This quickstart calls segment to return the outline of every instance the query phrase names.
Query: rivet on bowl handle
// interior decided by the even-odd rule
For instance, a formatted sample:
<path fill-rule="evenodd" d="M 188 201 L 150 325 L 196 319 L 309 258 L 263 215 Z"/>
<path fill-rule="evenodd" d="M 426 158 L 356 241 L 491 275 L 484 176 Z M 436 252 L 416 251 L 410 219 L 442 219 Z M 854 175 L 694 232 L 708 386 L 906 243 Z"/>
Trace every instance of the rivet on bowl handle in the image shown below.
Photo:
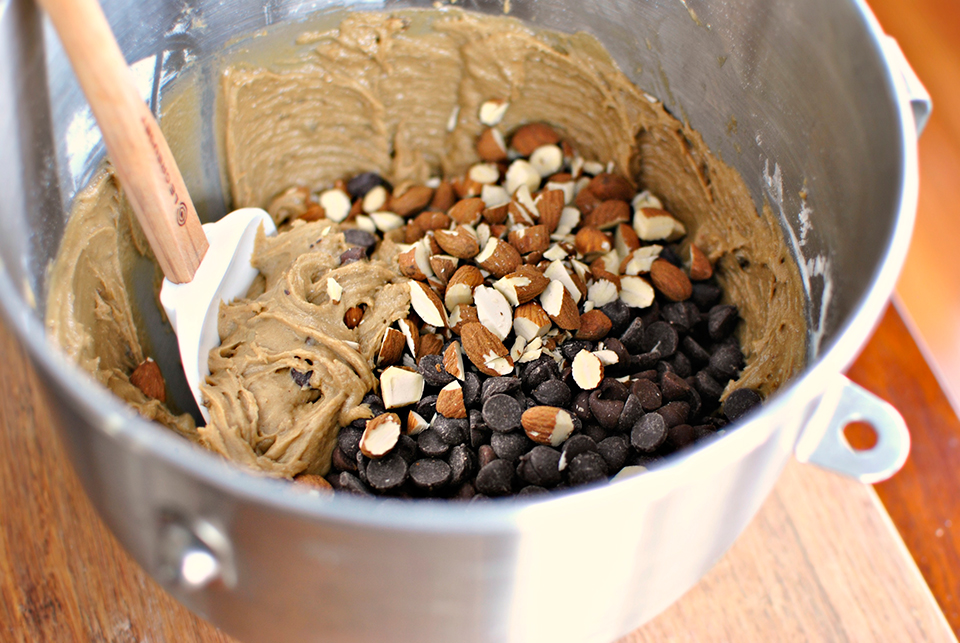
<path fill-rule="evenodd" d="M 893 406 L 852 382 L 839 373 L 827 386 L 820 402 L 796 445 L 795 454 L 799 461 L 806 462 L 855 478 L 864 483 L 875 483 L 893 476 L 905 464 L 910 448 L 910 436 L 903 418 Z M 846 425 L 862 420 L 872 426 L 877 436 L 877 443 L 870 449 L 859 451 L 853 449 L 843 435 Z"/>
<path fill-rule="evenodd" d="M 913 114 L 918 137 L 922 132 L 929 118 L 932 108 L 932 102 L 931 97 L 914 70 L 907 60 L 897 41 L 889 36 L 885 36 L 881 42 L 888 65 L 899 78 L 895 76 L 895 80 L 902 80 L 902 83 L 897 82 L 897 88 L 909 101 Z"/>

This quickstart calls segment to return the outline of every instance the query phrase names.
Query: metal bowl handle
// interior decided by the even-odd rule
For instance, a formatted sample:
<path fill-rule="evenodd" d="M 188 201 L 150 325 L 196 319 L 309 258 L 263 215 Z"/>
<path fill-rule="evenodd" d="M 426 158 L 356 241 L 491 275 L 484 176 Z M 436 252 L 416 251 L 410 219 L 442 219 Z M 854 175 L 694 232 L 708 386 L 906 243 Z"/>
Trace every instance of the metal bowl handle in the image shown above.
<path fill-rule="evenodd" d="M 910 448 L 910 436 L 903 418 L 893 406 L 852 382 L 844 376 L 837 374 L 827 387 L 795 448 L 795 455 L 800 462 L 807 462 L 855 478 L 865 483 L 875 483 L 893 476 L 905 464 Z M 859 451 L 853 450 L 843 434 L 846 425 L 862 420 L 872 426 L 877 436 L 877 443 L 870 449 Z"/>
<path fill-rule="evenodd" d="M 913 113 L 918 138 L 927 124 L 932 108 L 931 97 L 914 70 L 907 60 L 896 39 L 886 35 L 881 41 L 885 57 L 889 67 L 893 70 L 898 92 L 904 96 L 909 102 Z"/>

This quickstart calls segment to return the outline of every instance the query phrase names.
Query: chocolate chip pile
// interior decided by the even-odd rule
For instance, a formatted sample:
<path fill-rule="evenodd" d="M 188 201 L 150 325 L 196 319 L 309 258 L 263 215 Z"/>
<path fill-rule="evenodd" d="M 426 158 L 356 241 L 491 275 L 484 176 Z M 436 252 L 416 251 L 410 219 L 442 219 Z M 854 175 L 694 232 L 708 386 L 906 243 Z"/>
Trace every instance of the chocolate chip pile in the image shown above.
<path fill-rule="evenodd" d="M 399 243 L 398 267 L 409 280 L 412 314 L 387 330 L 376 358 L 380 389 L 363 399 L 372 416 L 342 428 L 326 480 L 336 489 L 362 494 L 470 499 L 562 489 L 642 472 L 657 460 L 715 434 L 761 402 L 758 392 L 741 388 L 719 402 L 726 385 L 738 376 L 744 360 L 734 332 L 739 320 L 736 307 L 724 304 L 707 254 L 685 239 L 686 229 L 652 193 L 635 190 L 629 181 L 598 162 L 586 160 L 548 124 L 532 123 L 515 130 L 508 143 L 497 127 L 509 104 L 491 100 L 481 108 L 480 119 L 487 127 L 477 141 L 478 162 L 462 177 L 395 188 L 373 172 L 358 175 L 314 197 L 303 190 L 283 194 L 271 209 L 309 220 L 327 219 L 346 226 L 345 239 L 351 246 L 340 262 L 365 261 L 383 237 Z M 349 309 L 343 321 L 351 328 L 360 323 L 364 310 Z M 327 284 L 332 299 L 340 285 Z"/>

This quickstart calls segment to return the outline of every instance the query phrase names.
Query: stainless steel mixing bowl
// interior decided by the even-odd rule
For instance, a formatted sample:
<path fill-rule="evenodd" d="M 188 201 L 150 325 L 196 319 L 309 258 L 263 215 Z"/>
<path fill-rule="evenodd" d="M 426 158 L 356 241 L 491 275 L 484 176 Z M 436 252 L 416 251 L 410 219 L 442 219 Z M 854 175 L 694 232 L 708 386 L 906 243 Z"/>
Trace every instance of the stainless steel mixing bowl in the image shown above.
<path fill-rule="evenodd" d="M 44 382 L 77 471 L 102 517 L 137 561 L 189 607 L 245 641 L 606 641 L 634 628 L 671 604 L 715 563 L 754 515 L 790 455 L 872 482 L 892 474 L 906 458 L 909 438 L 896 411 L 840 376 L 865 341 L 890 295 L 908 245 L 917 199 L 916 135 L 930 107 L 928 98 L 892 41 L 885 37 L 864 3 L 854 0 L 675 0 L 512 0 L 512 15 L 546 28 L 590 31 L 604 42 L 626 73 L 696 127 L 715 151 L 741 172 L 759 205 L 766 199 L 779 215 L 804 271 L 810 323 L 810 366 L 742 427 L 635 479 L 537 502 L 496 502 L 468 505 L 430 502 L 372 502 L 343 495 L 328 499 L 297 491 L 287 483 L 254 477 L 138 417 L 47 344 L 42 325 L 45 269 L 56 252 L 71 199 L 103 157 L 98 132 L 55 37 L 28 0 L 0 0 L 0 300 L 6 319 L 29 351 Z M 106 12 L 152 106 L 161 108 L 166 87 L 178 75 L 195 74 L 202 88 L 196 124 L 182 123 L 177 152 L 205 218 L 225 212 L 212 129 L 219 52 L 237 37 L 335 5 L 321 0 L 154 1 L 106 0 Z M 856 454 L 842 441 L 841 428 L 853 419 L 868 419 L 878 431 L 880 440 L 873 450 Z M 357 10 L 433 5 L 433 1 L 359 1 Z M 495 14 L 504 8 L 498 0 L 465 0 L 457 6 Z M 171 338 L 148 318 L 149 333 L 160 347 Z"/>

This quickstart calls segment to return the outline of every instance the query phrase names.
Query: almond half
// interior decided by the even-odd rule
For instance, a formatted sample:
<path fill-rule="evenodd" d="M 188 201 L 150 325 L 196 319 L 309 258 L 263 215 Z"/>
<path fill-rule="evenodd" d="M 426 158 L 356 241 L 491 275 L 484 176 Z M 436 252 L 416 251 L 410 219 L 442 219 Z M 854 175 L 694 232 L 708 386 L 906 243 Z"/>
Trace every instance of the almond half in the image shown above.
<path fill-rule="evenodd" d="M 385 455 L 394 448 L 400 436 L 401 426 L 399 417 L 394 413 L 385 413 L 367 421 L 366 426 L 359 442 L 360 451 L 367 457 L 376 459 Z"/>
<path fill-rule="evenodd" d="M 500 340 L 492 332 L 476 322 L 472 322 L 463 325 L 461 329 L 461 339 L 464 351 L 472 363 L 484 374 L 492 376 L 507 375 L 513 372 L 514 364 L 508 350 Z"/>
<path fill-rule="evenodd" d="M 404 334 L 393 328 L 387 328 L 383 337 L 378 354 L 377 362 L 378 366 L 388 366 L 394 364 L 401 358 L 405 343 Z"/>
<path fill-rule="evenodd" d="M 467 417 L 467 412 L 464 402 L 462 386 L 459 382 L 455 381 L 446 385 L 439 391 L 436 403 L 436 412 L 447 418 L 456 419 L 462 419 Z"/>
<path fill-rule="evenodd" d="M 535 406 L 525 411 L 521 417 L 521 424 L 525 432 L 530 439 L 537 443 L 554 447 L 560 446 L 576 429 L 576 424 L 572 415 L 567 411 L 558 407 L 546 406 Z"/>
<path fill-rule="evenodd" d="M 474 257 L 474 261 L 481 267 L 498 278 L 502 277 L 516 270 L 522 263 L 520 255 L 513 246 L 495 237 L 491 237 L 482 251 Z"/>
<path fill-rule="evenodd" d="M 604 368 L 600 359 L 595 355 L 587 350 L 583 349 L 574 358 L 572 364 L 572 376 L 576 384 L 583 390 L 592 390 L 598 387 L 602 381 L 604 376 Z"/>
<path fill-rule="evenodd" d="M 579 312 L 575 303 L 564 285 L 559 280 L 553 280 L 540 296 L 540 302 L 544 310 L 557 326 L 565 330 L 578 330 L 581 325 Z"/>
<path fill-rule="evenodd" d="M 130 377 L 130 382 L 144 393 L 146 396 L 164 403 L 166 399 L 165 383 L 160 368 L 154 360 L 149 357 L 135 368 Z"/>
<path fill-rule="evenodd" d="M 465 378 L 465 372 L 463 360 L 459 342 L 453 340 L 444 352 L 443 359 L 443 366 L 447 373 L 459 380 L 463 381 Z"/>
<path fill-rule="evenodd" d="M 514 311 L 514 331 L 516 335 L 530 342 L 535 338 L 543 336 L 549 331 L 552 326 L 552 322 L 547 314 L 540 305 L 535 302 L 530 302 L 520 306 Z"/>
<path fill-rule="evenodd" d="M 438 328 L 447 327 L 447 317 L 444 304 L 439 297 L 429 286 L 418 281 L 408 281 L 411 299 L 411 305 L 419 317 L 426 323 Z"/>

